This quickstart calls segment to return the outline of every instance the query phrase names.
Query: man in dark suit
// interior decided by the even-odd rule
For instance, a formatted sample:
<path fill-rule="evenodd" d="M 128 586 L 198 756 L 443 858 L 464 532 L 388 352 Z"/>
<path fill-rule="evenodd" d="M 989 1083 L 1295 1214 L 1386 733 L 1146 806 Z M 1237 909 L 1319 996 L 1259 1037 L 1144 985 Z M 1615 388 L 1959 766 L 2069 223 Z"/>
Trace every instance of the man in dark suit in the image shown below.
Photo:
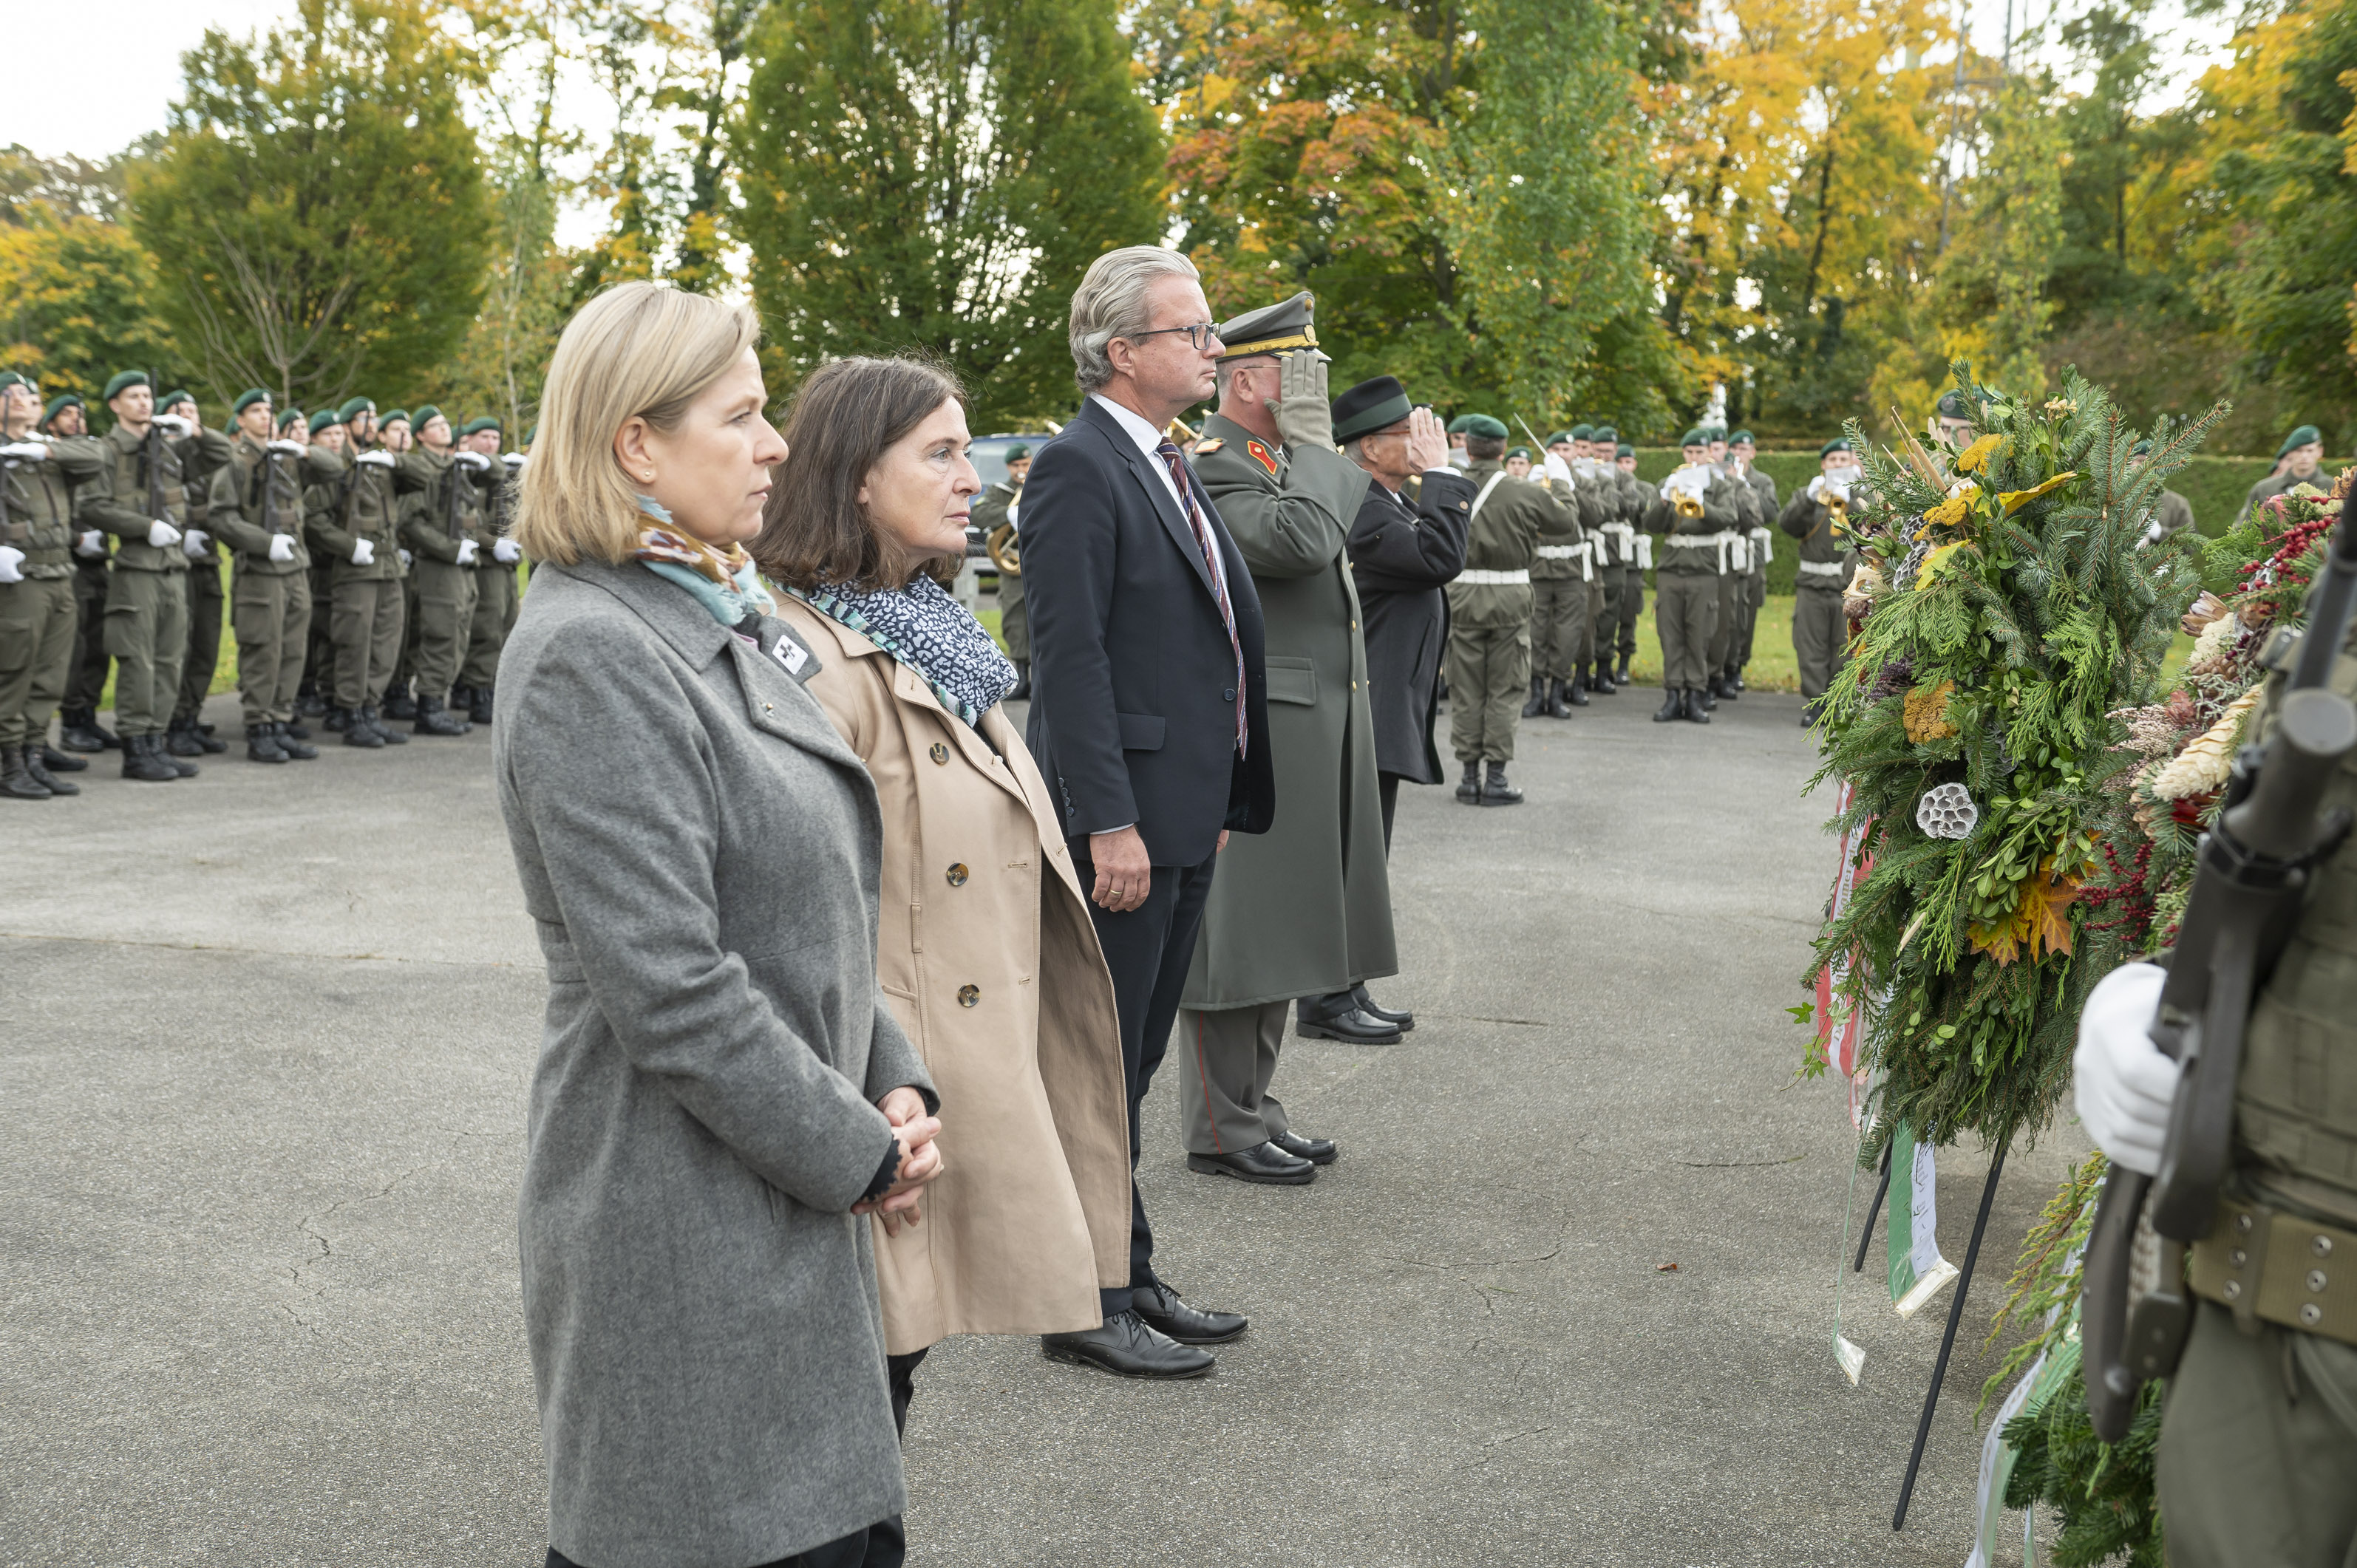
<path fill-rule="evenodd" d="M 1373 476 L 1346 540 L 1363 620 L 1382 819 L 1386 850 L 1391 842 L 1399 783 L 1436 784 L 1445 781 L 1434 740 L 1437 684 L 1448 632 L 1445 585 L 1463 570 L 1474 486 L 1449 464 L 1446 435 L 1429 408 L 1412 407 L 1398 380 L 1383 375 L 1347 390 L 1332 405 L 1334 435 L 1345 455 Z M 1405 490 L 1421 475 L 1414 498 Z"/>
<path fill-rule="evenodd" d="M 1074 422 L 1037 453 L 1025 489 L 1022 519 L 1034 687 L 1028 738 L 1043 775 L 1060 794 L 1071 847 L 1115 986 L 1129 1097 L 1133 1166 L 1139 1152 L 1138 1109 L 1168 1045 L 1219 851 L 1231 831 L 1265 832 L 1275 802 L 1264 686 L 1264 623 L 1248 570 L 1200 481 L 1165 430 L 1177 416 L 1213 392 L 1221 345 L 1193 266 L 1180 253 L 1141 245 L 1106 253 L 1091 266 L 1073 299 L 1069 337 L 1085 403 Z M 1214 1364 L 1201 1346 L 1232 1339 L 1247 1326 L 1243 1316 L 1191 1308 L 1153 1273 L 1151 1230 L 1134 1187 L 1130 1286 L 1103 1292 L 1103 1326 L 1045 1340 L 1047 1355 L 1134 1377 L 1200 1377 Z"/>

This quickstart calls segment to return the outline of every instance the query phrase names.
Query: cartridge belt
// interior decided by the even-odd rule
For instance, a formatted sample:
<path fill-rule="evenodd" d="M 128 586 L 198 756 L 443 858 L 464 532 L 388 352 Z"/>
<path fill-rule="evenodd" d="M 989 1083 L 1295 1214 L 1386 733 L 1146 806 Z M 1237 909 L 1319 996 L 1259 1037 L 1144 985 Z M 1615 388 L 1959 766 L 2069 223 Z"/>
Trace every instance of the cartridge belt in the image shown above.
<path fill-rule="evenodd" d="M 2190 1249 L 2190 1286 L 2197 1295 L 2230 1307 L 2245 1331 L 2262 1320 L 2357 1346 L 2357 1233 L 2252 1205 L 2221 1198 L 2216 1228 Z"/>

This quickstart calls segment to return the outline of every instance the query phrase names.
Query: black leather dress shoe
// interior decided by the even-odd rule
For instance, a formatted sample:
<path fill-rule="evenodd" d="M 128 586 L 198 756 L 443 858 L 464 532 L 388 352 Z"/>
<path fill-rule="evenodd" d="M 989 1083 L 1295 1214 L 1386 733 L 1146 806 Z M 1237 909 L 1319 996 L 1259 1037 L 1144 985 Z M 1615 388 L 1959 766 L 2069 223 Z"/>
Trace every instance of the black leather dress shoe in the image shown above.
<path fill-rule="evenodd" d="M 1215 1367 L 1215 1359 L 1206 1351 L 1176 1342 L 1148 1326 L 1135 1310 L 1113 1315 L 1099 1328 L 1042 1337 L 1043 1354 L 1049 1359 L 1098 1368 L 1119 1376 L 1141 1379 L 1172 1380 L 1202 1377 Z"/>
<path fill-rule="evenodd" d="M 1412 1031 L 1415 1026 L 1413 1013 L 1405 1010 L 1392 1010 L 1380 1006 L 1373 1002 L 1366 985 L 1362 983 L 1353 987 L 1351 993 L 1359 1010 L 1379 1022 L 1391 1025 L 1404 1033 Z"/>
<path fill-rule="evenodd" d="M 1314 1015 L 1305 1012 L 1297 1017 L 1296 1033 L 1302 1037 L 1329 1039 L 1355 1044 L 1390 1044 L 1398 1041 L 1402 1031 L 1395 1026 L 1372 1017 L 1354 1005 L 1336 1014 Z"/>
<path fill-rule="evenodd" d="M 1154 1284 L 1133 1291 L 1134 1312 L 1150 1329 L 1181 1345 L 1195 1346 L 1226 1343 L 1244 1334 L 1249 1321 L 1241 1314 L 1199 1310 L 1184 1302 L 1171 1287 L 1157 1280 Z"/>
<path fill-rule="evenodd" d="M 1223 1175 L 1260 1185 L 1306 1185 L 1315 1180 L 1316 1168 L 1308 1162 L 1286 1154 L 1267 1141 L 1245 1150 L 1208 1155 L 1189 1153 L 1188 1168 L 1200 1174 Z"/>
<path fill-rule="evenodd" d="M 1332 1140 L 1300 1137 L 1287 1132 L 1272 1134 L 1270 1142 L 1286 1153 L 1318 1165 L 1330 1165 L 1337 1159 L 1339 1151 Z"/>

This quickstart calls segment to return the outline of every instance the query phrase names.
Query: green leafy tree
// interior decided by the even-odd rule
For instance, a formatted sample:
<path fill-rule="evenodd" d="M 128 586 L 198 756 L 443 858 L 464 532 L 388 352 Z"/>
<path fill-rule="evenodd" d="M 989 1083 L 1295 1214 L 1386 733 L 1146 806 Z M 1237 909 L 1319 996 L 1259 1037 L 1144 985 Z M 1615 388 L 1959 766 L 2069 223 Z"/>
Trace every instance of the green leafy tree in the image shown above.
<path fill-rule="evenodd" d="M 289 404 L 320 405 L 362 388 L 406 388 L 434 374 L 464 338 L 480 296 L 494 223 L 475 134 L 460 114 L 460 92 L 475 64 L 440 24 L 430 0 L 303 0 L 292 25 L 242 42 L 213 30 L 185 58 L 186 97 L 173 108 L 166 145 L 130 178 L 131 224 L 158 262 L 163 309 L 218 395 L 258 383 Z"/>
<path fill-rule="evenodd" d="M 155 310 L 156 267 L 135 238 L 123 227 L 79 213 L 60 216 L 43 204 L 27 208 L 21 221 L 0 227 L 0 366 L 38 381 L 46 395 L 72 391 L 94 402 L 113 372 L 128 368 L 149 369 L 172 377 L 184 363 L 167 325 Z"/>
<path fill-rule="evenodd" d="M 1075 396 L 1063 338 L 1071 292 L 1089 263 L 1108 248 L 1158 239 L 1157 143 L 1148 105 L 1131 87 L 1129 48 L 1105 0 L 899 0 L 866 5 L 835 0 L 777 0 L 754 28 L 748 95 L 735 137 L 754 296 L 769 331 L 774 368 L 788 385 L 830 357 L 920 348 L 940 356 L 971 389 L 978 427 L 1000 426 L 1071 407 Z"/>

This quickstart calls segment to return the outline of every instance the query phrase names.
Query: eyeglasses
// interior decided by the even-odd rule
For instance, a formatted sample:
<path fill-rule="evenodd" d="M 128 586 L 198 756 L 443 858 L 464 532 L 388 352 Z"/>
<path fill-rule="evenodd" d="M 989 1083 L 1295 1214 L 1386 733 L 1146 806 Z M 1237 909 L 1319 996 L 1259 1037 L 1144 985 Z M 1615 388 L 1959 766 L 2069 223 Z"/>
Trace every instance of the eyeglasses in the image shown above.
<path fill-rule="evenodd" d="M 1188 334 L 1191 347 L 1198 351 L 1205 350 L 1218 341 L 1216 323 L 1202 323 L 1194 325 L 1151 330 L 1125 336 L 1134 342 L 1156 336 L 1180 333 Z"/>

